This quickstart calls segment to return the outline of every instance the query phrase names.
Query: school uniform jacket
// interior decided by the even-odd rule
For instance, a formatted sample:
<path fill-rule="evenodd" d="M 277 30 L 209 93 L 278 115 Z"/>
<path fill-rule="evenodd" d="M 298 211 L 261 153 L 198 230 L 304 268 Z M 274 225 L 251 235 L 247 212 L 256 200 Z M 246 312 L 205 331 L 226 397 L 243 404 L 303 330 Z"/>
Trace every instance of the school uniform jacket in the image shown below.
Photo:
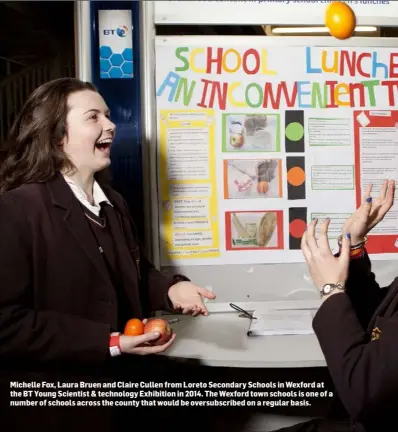
<path fill-rule="evenodd" d="M 0 361 L 3 371 L 20 366 L 22 370 L 32 367 L 47 368 L 52 364 L 81 365 L 105 364 L 109 359 L 109 336 L 111 331 L 124 329 L 112 329 L 110 324 L 117 311 L 112 281 L 105 269 L 98 247 L 79 202 L 61 175 L 57 176 L 49 183 L 25 185 L 0 196 Z M 132 318 L 145 318 L 150 311 L 170 310 L 167 292 L 172 282 L 152 266 L 139 249 L 126 206 L 121 196 L 109 187 L 102 186 L 105 193 L 114 206 L 116 217 L 108 222 L 115 227 L 119 223 L 119 237 L 114 239 L 120 252 L 118 258 L 123 280 L 121 288 Z"/>
<path fill-rule="evenodd" d="M 379 432 L 398 430 L 398 281 L 397 277 L 389 287 L 380 288 L 371 269 L 370 258 L 366 254 L 363 258 L 351 261 L 346 293 L 334 294 L 322 304 L 314 318 L 313 327 L 318 339 L 339 397 L 352 420 L 353 430 L 360 432 Z"/>

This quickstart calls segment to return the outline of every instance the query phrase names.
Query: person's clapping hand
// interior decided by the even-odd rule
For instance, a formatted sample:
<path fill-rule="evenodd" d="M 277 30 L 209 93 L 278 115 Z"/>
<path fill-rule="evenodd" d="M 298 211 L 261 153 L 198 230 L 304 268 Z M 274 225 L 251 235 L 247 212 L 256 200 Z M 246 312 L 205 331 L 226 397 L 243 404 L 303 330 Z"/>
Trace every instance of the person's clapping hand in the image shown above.
<path fill-rule="evenodd" d="M 372 184 L 368 185 L 361 205 L 346 221 L 343 228 L 343 236 L 349 232 L 351 235 L 352 245 L 356 245 L 362 242 L 369 231 L 375 227 L 384 217 L 391 208 L 393 206 L 395 193 L 395 180 L 385 180 L 382 186 L 378 197 L 372 198 L 371 194 L 372 190 Z"/>
<path fill-rule="evenodd" d="M 342 246 L 340 255 L 338 258 L 334 256 L 330 248 L 327 234 L 330 219 L 326 219 L 320 226 L 318 242 L 315 237 L 315 231 L 318 219 L 314 219 L 309 225 L 307 230 L 302 237 L 301 248 L 308 266 L 309 273 L 314 283 L 320 291 L 325 284 L 341 284 L 344 286 L 348 276 L 348 272 L 350 257 L 350 248 L 351 242 L 349 232 L 345 235 L 342 241 Z"/>

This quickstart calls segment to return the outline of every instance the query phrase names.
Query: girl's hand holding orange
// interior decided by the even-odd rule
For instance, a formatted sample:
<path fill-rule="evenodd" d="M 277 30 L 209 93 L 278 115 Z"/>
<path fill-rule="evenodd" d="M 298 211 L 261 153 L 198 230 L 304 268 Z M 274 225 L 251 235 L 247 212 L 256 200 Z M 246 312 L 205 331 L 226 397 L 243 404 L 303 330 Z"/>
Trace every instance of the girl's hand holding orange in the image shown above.
<path fill-rule="evenodd" d="M 120 348 L 122 353 L 142 355 L 154 354 L 166 351 L 171 346 L 175 339 L 176 334 L 173 332 L 170 338 L 166 343 L 159 345 L 153 345 L 161 336 L 160 332 L 155 331 L 145 332 L 145 325 L 148 320 L 144 319 L 145 320 L 134 319 L 129 320 L 125 325 L 124 334 L 120 336 Z"/>

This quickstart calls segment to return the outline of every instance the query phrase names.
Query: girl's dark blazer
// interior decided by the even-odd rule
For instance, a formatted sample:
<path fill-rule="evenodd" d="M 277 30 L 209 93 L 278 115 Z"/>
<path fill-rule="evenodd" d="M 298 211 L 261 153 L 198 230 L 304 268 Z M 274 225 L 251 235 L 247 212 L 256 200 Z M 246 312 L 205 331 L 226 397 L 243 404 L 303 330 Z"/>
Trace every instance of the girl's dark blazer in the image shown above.
<path fill-rule="evenodd" d="M 398 277 L 389 286 L 381 288 L 377 282 L 371 268 L 370 258 L 366 253 L 362 258 L 354 260 L 350 263 L 349 276 L 346 286 L 346 293 L 336 294 L 324 302 L 315 315 L 313 326 L 323 352 L 338 395 L 352 421 L 352 430 L 359 432 L 387 432 L 397 430 L 398 384 Z"/>
<path fill-rule="evenodd" d="M 0 363 L 9 367 L 22 363 L 24 368 L 35 363 L 42 366 L 53 363 L 80 364 L 100 364 L 108 361 L 108 348 L 111 322 L 117 311 L 113 285 L 104 267 L 103 261 L 80 204 L 61 175 L 57 175 L 53 180 L 46 183 L 25 185 L 0 196 Z M 170 309 L 167 293 L 171 284 L 169 279 L 152 266 L 139 249 L 126 205 L 120 194 L 105 185 L 103 189 L 116 210 L 116 216 L 108 222 L 114 226 L 119 223 L 118 238 L 114 238 L 120 249 L 119 263 L 123 277 L 124 297 L 132 317 L 142 318 L 150 311 Z"/>

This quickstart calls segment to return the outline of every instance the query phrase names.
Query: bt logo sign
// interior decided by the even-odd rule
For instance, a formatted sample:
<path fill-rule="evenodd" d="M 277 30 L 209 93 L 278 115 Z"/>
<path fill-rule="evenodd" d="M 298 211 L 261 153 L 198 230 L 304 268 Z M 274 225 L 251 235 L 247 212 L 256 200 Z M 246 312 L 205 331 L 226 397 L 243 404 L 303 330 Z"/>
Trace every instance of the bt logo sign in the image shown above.
<path fill-rule="evenodd" d="M 104 35 L 108 36 L 111 35 L 115 35 L 115 34 L 120 37 L 126 37 L 128 33 L 128 27 L 124 25 L 120 25 L 117 29 L 107 29 L 103 30 Z"/>

